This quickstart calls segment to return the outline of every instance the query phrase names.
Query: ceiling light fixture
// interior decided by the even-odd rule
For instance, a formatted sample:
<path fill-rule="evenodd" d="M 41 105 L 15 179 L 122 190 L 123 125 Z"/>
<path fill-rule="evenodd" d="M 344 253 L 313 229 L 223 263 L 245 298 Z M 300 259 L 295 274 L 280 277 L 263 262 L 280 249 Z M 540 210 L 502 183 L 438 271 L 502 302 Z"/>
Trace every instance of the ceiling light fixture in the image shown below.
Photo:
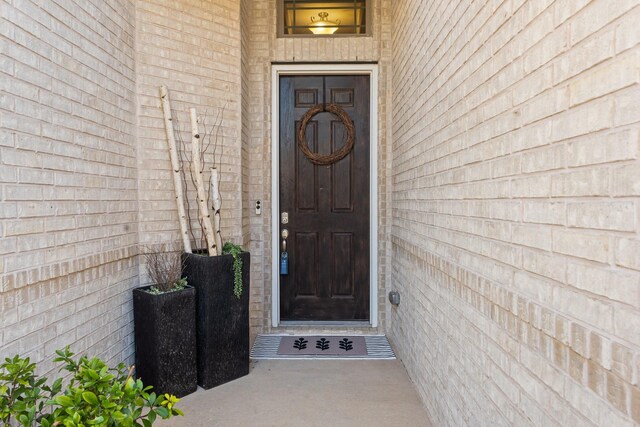
<path fill-rule="evenodd" d="M 311 18 L 312 23 L 310 29 L 314 34 L 319 35 L 329 35 L 334 34 L 337 30 L 340 24 L 340 20 L 334 21 L 329 21 L 328 19 L 329 13 L 325 12 L 318 13 L 319 19 L 313 16 Z"/>

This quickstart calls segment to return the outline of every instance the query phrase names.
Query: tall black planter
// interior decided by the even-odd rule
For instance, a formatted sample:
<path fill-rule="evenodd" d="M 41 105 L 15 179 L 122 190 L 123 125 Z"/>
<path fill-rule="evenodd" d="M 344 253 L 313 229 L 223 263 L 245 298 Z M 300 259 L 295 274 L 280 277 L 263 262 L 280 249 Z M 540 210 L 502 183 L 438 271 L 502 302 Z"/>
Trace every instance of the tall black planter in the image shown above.
<path fill-rule="evenodd" d="M 196 291 L 194 287 L 189 286 L 182 290 L 155 295 L 145 292 L 149 287 L 138 288 L 133 290 L 135 348 L 136 352 L 135 361 L 137 377 L 142 379 L 145 385 L 153 385 L 153 392 L 174 394 L 179 397 L 194 392 L 197 388 L 196 339 L 196 322 L 195 317 Z"/>
<path fill-rule="evenodd" d="M 243 264 L 243 292 L 239 299 L 233 294 L 234 284 L 233 261 L 232 255 L 222 255 L 212 257 L 188 253 L 183 253 L 183 275 L 197 291 L 197 306 L 196 313 L 198 384 L 203 388 L 208 389 L 249 374 L 249 287 L 250 253 L 244 252 L 240 254 Z"/>

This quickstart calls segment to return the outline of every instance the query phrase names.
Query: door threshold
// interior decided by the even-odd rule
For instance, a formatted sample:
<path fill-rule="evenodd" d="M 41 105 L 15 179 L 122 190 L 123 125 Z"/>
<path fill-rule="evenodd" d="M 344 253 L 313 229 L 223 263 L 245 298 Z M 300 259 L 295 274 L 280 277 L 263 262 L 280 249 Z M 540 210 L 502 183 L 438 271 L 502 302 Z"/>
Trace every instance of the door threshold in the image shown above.
<path fill-rule="evenodd" d="M 338 328 L 341 327 L 351 327 L 368 328 L 372 328 L 371 321 L 281 321 L 279 325 L 280 327 L 303 326 L 334 327 Z"/>

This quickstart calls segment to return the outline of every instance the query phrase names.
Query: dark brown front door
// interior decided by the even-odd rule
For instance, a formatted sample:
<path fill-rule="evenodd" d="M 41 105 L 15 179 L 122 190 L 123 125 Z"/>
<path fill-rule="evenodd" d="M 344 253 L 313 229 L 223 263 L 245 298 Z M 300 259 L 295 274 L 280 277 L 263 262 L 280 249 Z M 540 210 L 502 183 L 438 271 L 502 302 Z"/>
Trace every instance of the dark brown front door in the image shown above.
<path fill-rule="evenodd" d="M 288 229 L 287 247 L 289 267 L 288 275 L 280 275 L 280 311 L 282 320 L 340 321 L 353 320 L 369 320 L 369 232 L 370 196 L 369 191 L 370 121 L 369 76 L 285 76 L 280 78 L 280 213 L 288 213 L 288 224 L 279 224 L 280 230 Z M 297 146 L 297 128 L 301 119 L 311 106 L 325 103 L 337 103 L 350 115 L 355 127 L 355 142 L 353 150 L 343 159 L 329 166 L 319 166 L 312 164 Z M 340 149 L 346 141 L 346 131 L 340 119 L 328 112 L 321 112 L 310 121 L 306 129 L 307 146 L 315 153 L 328 154 Z"/>

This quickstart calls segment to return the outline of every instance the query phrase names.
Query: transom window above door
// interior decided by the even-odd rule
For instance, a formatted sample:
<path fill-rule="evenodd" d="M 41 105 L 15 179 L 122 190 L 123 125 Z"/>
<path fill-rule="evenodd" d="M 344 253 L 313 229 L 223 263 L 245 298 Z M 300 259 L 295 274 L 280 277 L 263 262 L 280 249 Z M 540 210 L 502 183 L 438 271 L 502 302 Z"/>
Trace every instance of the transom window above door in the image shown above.
<path fill-rule="evenodd" d="M 368 0 L 332 0 L 324 1 L 302 0 L 281 0 L 280 4 L 279 35 L 284 36 L 318 36 L 322 37 L 346 35 L 368 35 L 369 31 L 367 6 Z"/>

